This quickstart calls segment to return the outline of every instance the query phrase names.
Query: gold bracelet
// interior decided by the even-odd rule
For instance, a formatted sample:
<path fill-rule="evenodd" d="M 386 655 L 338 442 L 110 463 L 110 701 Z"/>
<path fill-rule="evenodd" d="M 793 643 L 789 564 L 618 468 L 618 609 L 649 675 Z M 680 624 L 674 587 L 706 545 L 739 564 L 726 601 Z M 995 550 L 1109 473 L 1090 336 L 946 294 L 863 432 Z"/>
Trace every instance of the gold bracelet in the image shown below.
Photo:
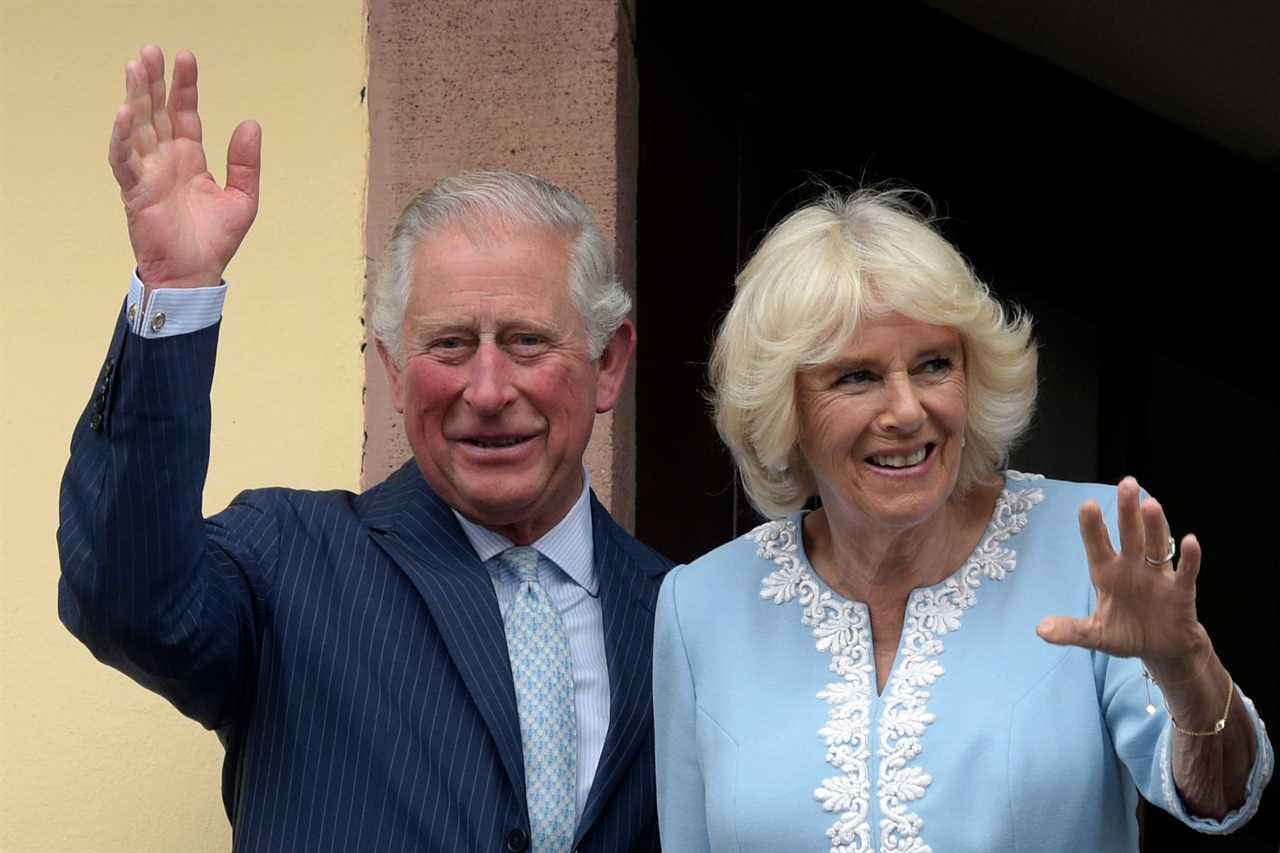
<path fill-rule="evenodd" d="M 1171 725 L 1175 731 L 1186 736 L 1199 737 L 1215 736 L 1221 733 L 1225 728 L 1235 690 L 1233 680 L 1228 672 L 1228 695 L 1222 715 L 1214 724 L 1213 730 L 1207 731 L 1193 731 L 1181 728 L 1174 719 L 1170 711 L 1169 717 Z M 1143 676 L 1149 684 L 1154 680 L 1144 666 Z M 1147 710 L 1149 714 L 1154 713 L 1154 707 L 1150 702 L 1149 687 L 1148 689 L 1148 703 Z M 1163 700 L 1167 711 L 1168 709 L 1167 700 Z"/>

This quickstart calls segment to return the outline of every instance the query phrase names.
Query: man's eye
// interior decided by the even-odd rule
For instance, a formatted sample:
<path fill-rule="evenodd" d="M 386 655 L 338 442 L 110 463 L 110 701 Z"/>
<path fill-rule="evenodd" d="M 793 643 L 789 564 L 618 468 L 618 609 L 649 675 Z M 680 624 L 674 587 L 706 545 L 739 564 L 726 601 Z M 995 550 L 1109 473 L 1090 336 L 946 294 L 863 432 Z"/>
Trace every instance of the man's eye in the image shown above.
<path fill-rule="evenodd" d="M 518 333 L 511 336 L 508 340 L 508 347 L 522 353 L 530 353 L 541 350 L 547 346 L 547 339 L 540 335 L 533 333 Z"/>

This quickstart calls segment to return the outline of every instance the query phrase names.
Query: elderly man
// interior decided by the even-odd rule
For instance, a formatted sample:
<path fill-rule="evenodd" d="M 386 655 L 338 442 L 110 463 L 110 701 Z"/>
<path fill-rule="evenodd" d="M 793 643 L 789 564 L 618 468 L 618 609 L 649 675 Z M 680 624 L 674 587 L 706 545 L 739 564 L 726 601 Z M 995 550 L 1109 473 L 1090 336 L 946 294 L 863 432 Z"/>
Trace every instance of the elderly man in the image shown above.
<path fill-rule="evenodd" d="M 490 171 L 446 179 L 411 202 L 396 225 L 375 297 L 373 328 L 415 458 L 385 483 L 361 495 L 270 489 L 243 493 L 223 513 L 201 518 L 201 493 L 208 460 L 210 388 L 223 291 L 222 275 L 258 209 L 260 129 L 249 121 L 236 129 L 229 147 L 226 188 L 218 188 L 206 171 L 198 118 L 195 58 L 179 53 L 167 100 L 162 52 L 149 46 L 127 68 L 127 96 L 113 127 L 108 159 L 122 191 L 137 270 L 90 404 L 76 428 L 62 492 L 60 616 L 91 651 L 219 734 L 225 745 L 224 797 L 237 850 L 619 851 L 656 849 L 650 684 L 652 609 L 667 562 L 622 531 L 589 493 L 582 460 L 595 415 L 615 405 L 635 343 L 627 295 L 613 275 L 610 251 L 581 202 L 564 190 L 523 174 Z"/>

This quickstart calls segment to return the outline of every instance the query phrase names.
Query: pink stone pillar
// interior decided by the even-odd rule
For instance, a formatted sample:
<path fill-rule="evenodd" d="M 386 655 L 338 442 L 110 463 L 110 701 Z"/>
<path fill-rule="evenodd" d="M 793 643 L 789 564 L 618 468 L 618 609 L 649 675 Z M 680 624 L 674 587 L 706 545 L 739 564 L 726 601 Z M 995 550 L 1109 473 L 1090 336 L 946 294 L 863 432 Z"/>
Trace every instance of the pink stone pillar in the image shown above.
<path fill-rule="evenodd" d="M 399 210 L 415 194 L 443 176 L 480 168 L 509 168 L 542 176 L 575 192 L 590 206 L 603 233 L 615 241 L 618 270 L 634 298 L 638 88 L 633 42 L 634 18 L 629 3 L 612 0 L 431 0 L 369 0 L 370 71 L 368 97 L 371 139 L 366 229 L 367 281 L 374 281 L 382 249 Z M 625 527 L 633 527 L 635 482 L 634 383 L 630 379 L 616 410 L 597 419 L 587 457 L 597 495 Z M 411 455 L 397 413 L 391 408 L 385 373 L 371 340 L 366 348 L 365 443 L 361 480 L 365 488 L 382 480 Z"/>

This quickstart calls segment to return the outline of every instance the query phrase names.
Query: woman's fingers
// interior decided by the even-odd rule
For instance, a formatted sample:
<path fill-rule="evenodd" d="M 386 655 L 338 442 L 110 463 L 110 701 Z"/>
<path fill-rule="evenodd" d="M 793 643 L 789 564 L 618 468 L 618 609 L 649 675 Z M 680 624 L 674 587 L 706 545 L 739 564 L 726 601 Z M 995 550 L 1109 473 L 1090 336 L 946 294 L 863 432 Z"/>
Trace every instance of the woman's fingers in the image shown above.
<path fill-rule="evenodd" d="M 1089 500 L 1081 506 L 1079 513 L 1080 534 L 1091 570 L 1095 567 L 1100 567 L 1113 558 L 1115 554 L 1111 544 L 1108 531 L 1100 508 L 1096 502 Z"/>
<path fill-rule="evenodd" d="M 1092 649 L 1098 648 L 1098 640 L 1097 631 L 1092 622 L 1066 616 L 1049 616 L 1041 620 L 1036 627 L 1036 633 L 1044 640 L 1055 645 L 1069 645 Z"/>
<path fill-rule="evenodd" d="M 1180 547 L 1182 552 L 1178 562 L 1176 577 L 1178 583 L 1194 588 L 1201 567 L 1202 555 L 1201 547 L 1196 536 L 1189 533 L 1183 537 Z"/>
<path fill-rule="evenodd" d="M 1125 477 L 1117 487 L 1117 523 L 1120 541 L 1120 554 L 1131 559 L 1140 557 L 1145 553 L 1146 539 L 1139 505 L 1140 491 L 1137 481 L 1132 477 Z"/>
<path fill-rule="evenodd" d="M 1141 515 L 1144 532 L 1145 546 L 1144 553 L 1146 565 L 1156 568 L 1172 567 L 1173 556 L 1170 552 L 1171 539 L 1167 522 L 1161 505 L 1153 498 L 1147 498 L 1142 504 Z"/>

